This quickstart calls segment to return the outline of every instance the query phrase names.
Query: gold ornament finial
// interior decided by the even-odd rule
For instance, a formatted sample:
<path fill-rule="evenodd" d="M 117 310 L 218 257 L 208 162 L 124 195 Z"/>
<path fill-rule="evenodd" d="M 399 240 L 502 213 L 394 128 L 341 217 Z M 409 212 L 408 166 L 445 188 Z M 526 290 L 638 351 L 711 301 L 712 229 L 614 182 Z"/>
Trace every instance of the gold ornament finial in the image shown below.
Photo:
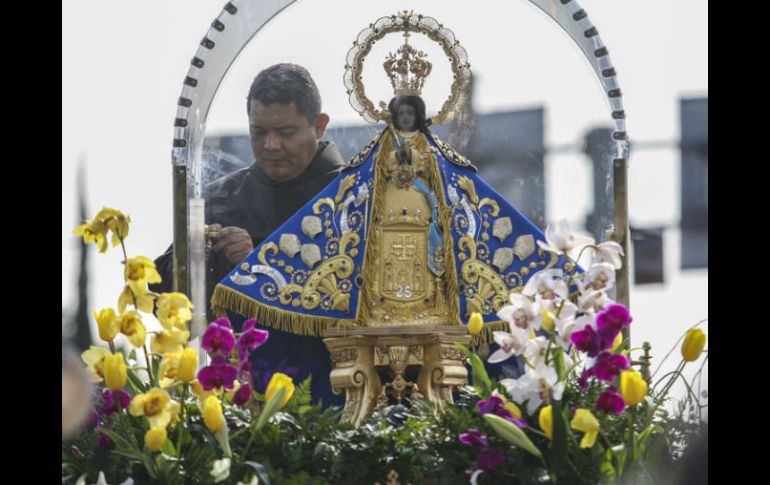
<path fill-rule="evenodd" d="M 396 54 L 389 53 L 383 65 L 384 69 L 390 80 L 395 96 L 408 95 L 420 95 L 426 78 L 431 73 L 432 65 L 427 59 L 427 55 L 422 51 L 415 50 L 409 43 L 409 34 L 408 23 L 405 23 L 404 44 L 397 50 Z M 404 18 L 412 13 L 403 12 L 398 15 Z"/>

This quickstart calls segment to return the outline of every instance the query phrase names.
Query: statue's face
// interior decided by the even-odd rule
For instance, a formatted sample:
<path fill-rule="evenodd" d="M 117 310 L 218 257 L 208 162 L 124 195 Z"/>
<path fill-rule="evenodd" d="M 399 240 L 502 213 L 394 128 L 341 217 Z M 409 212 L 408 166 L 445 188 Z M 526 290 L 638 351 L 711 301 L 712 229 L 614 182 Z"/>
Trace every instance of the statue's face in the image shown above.
<path fill-rule="evenodd" d="M 416 120 L 416 112 L 415 108 L 407 104 L 403 104 L 399 106 L 397 113 L 397 125 L 398 129 L 406 131 L 412 131 L 416 128 L 414 127 Z"/>

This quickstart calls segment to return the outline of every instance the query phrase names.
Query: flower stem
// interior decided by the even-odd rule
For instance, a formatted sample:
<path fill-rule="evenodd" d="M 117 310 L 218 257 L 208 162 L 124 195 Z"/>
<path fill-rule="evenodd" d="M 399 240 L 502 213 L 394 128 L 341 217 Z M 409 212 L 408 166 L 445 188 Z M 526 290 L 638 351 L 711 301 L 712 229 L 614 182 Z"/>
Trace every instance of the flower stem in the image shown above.
<path fill-rule="evenodd" d="M 143 349 L 145 356 L 147 364 L 147 371 L 150 383 L 152 387 L 159 387 L 154 378 L 152 370 L 152 362 L 151 358 L 147 349 L 146 342 L 143 346 Z"/>

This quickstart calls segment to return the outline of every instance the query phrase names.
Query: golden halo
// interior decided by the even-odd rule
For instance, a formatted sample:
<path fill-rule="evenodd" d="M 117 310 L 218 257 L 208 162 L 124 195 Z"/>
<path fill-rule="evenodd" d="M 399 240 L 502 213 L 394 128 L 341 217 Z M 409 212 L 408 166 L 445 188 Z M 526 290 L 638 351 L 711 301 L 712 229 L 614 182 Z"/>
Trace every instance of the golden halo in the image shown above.
<path fill-rule="evenodd" d="M 471 74 L 466 52 L 456 39 L 454 33 L 432 18 L 408 11 L 404 11 L 397 14 L 380 18 L 359 33 L 346 57 L 345 73 L 343 79 L 351 106 L 369 123 L 389 120 L 389 114 L 386 107 L 381 102 L 381 109 L 377 109 L 372 101 L 366 96 L 362 78 L 363 62 L 375 43 L 386 35 L 405 31 L 420 32 L 439 44 L 448 58 L 453 72 L 453 81 L 449 96 L 436 116 L 432 117 L 432 124 L 446 124 L 452 121 L 455 113 L 466 100 Z"/>

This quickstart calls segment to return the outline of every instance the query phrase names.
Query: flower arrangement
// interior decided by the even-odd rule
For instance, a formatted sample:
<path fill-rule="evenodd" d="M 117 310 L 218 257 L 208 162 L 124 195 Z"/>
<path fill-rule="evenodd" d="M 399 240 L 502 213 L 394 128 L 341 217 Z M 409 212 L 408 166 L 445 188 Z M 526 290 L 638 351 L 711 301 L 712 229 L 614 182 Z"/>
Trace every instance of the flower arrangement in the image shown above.
<path fill-rule="evenodd" d="M 209 356 L 204 366 L 190 340 L 191 303 L 182 293 L 153 294 L 146 285 L 160 279 L 151 260 L 143 257 L 128 258 L 124 245 L 131 219 L 114 209 L 103 209 L 91 220 L 73 231 L 106 252 L 109 242 L 124 249 L 124 286 L 116 307 L 93 312 L 104 346 L 93 346 L 81 356 L 96 384 L 93 413 L 82 431 L 62 440 L 62 483 L 102 483 L 383 483 L 396 472 L 402 483 L 670 483 L 684 448 L 708 427 L 699 417 L 702 406 L 688 384 L 688 397 L 675 414 L 666 409 L 667 394 L 687 364 L 701 360 L 707 338 L 700 328 L 692 328 L 681 345 L 682 363 L 653 384 L 634 369 L 624 330 L 634 320 L 627 309 L 608 298 L 623 255 L 620 246 L 611 242 L 597 244 L 570 234 L 565 222 L 547 229 L 542 249 L 566 255 L 573 249 L 582 249 L 565 271 L 545 270 L 533 275 L 521 292 L 510 295 L 511 304 L 499 311 L 500 318 L 511 322 L 508 331 L 493 333 L 499 349 L 489 356 L 489 362 L 501 362 L 514 357 L 524 362 L 524 373 L 496 380 L 490 378 L 480 355 L 463 348 L 471 368 L 471 385 L 461 388 L 453 405 L 442 410 L 436 403 L 415 400 L 409 408 L 397 404 L 377 413 L 358 428 L 339 422 L 341 409 L 310 405 L 310 379 L 296 386 L 286 374 L 273 373 L 263 396 L 256 392 L 254 383 L 268 378 L 250 365 L 248 355 L 270 339 L 251 319 L 236 333 L 227 318 L 211 322 L 200 340 L 200 350 Z M 481 333 L 484 324 L 479 315 L 471 315 L 468 332 Z M 577 265 L 585 251 L 593 252 L 593 262 L 584 272 Z M 148 332 L 145 322 L 155 312 L 160 329 Z M 117 347 L 120 334 L 128 345 L 127 353 Z"/>
<path fill-rule="evenodd" d="M 479 357 L 465 349 L 473 368 L 474 388 L 483 399 L 477 403 L 479 411 L 492 430 L 517 449 L 529 453 L 539 461 L 543 479 L 555 483 L 656 483 L 660 480 L 661 458 L 673 459 L 681 452 L 682 438 L 678 436 L 663 405 L 674 382 L 680 378 L 687 383 L 681 372 L 686 363 L 699 360 L 707 339 L 701 328 L 688 330 L 681 348 L 682 360 L 676 370 L 666 375 L 659 383 L 668 378 L 662 389 L 656 392 L 638 371 L 631 369 L 630 350 L 622 332 L 634 321 L 627 308 L 610 300 L 607 292 L 614 286 L 615 271 L 622 266 L 623 247 L 611 241 L 596 245 L 593 240 L 571 234 L 565 220 L 546 229 L 546 242 L 537 242 L 542 249 L 569 258 L 568 271 L 554 269 L 544 270 L 532 276 L 520 293 L 510 294 L 511 305 L 502 308 L 497 315 L 511 324 L 508 332 L 494 331 L 494 339 L 500 348 L 489 357 L 488 362 L 497 363 L 515 356 L 525 363 L 525 372 L 516 378 L 506 378 L 492 384 Z M 479 458 L 471 470 L 474 476 L 501 467 L 504 462 L 487 444 L 487 436 L 473 428 L 458 437 L 460 441 L 480 450 Z M 588 250 L 593 252 L 592 265 L 584 272 L 577 271 L 579 259 Z M 700 418 L 701 404 L 689 385 L 687 401 Z M 698 429 L 707 426 L 699 419 L 680 415 L 680 420 Z M 481 332 L 481 325 L 469 326 L 469 331 Z M 576 260 L 569 257 L 573 250 L 580 250 Z"/>

